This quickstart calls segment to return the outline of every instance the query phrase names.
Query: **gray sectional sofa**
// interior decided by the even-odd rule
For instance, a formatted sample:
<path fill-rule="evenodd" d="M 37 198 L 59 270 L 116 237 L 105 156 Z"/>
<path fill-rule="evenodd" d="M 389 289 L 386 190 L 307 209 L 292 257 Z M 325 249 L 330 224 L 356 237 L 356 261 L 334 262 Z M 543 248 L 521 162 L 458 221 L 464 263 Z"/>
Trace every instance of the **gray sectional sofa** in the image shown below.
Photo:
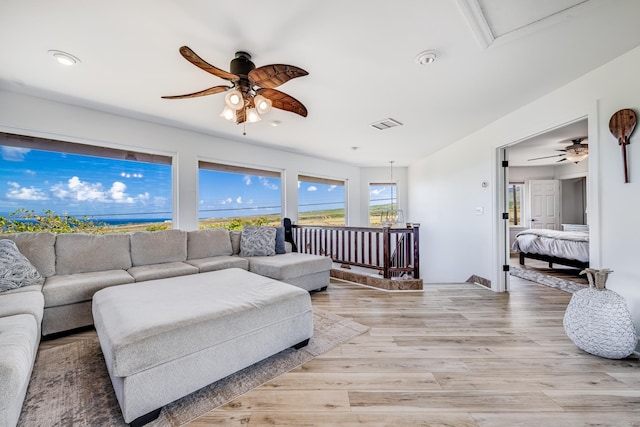
<path fill-rule="evenodd" d="M 13 240 L 17 247 L 44 279 L 44 284 L 36 284 L 0 292 L 0 427 L 16 425 L 31 374 L 41 336 L 63 332 L 93 324 L 92 299 L 94 294 L 103 288 L 233 268 L 237 268 L 300 287 L 308 291 L 320 290 L 328 286 L 332 262 L 330 258 L 283 251 L 276 253 L 271 247 L 265 252 L 259 248 L 264 241 L 256 243 L 245 230 L 229 232 L 225 229 L 208 229 L 194 231 L 170 230 L 99 235 L 75 233 L 57 235 L 47 232 L 0 235 L 0 239 Z"/>

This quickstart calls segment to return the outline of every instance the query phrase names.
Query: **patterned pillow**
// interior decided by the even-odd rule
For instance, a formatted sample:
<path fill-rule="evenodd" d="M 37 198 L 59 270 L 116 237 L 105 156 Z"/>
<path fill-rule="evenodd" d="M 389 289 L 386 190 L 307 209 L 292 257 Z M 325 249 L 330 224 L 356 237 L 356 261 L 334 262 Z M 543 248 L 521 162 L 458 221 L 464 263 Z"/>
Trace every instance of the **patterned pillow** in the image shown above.
<path fill-rule="evenodd" d="M 275 255 L 275 243 L 276 229 L 272 227 L 244 226 L 243 228 L 240 243 L 240 257 L 263 256 L 268 256 Z"/>
<path fill-rule="evenodd" d="M 23 286 L 36 285 L 43 285 L 44 279 L 36 269 L 22 253 L 21 254 L 16 245 L 12 240 L 2 239 L 0 242 L 0 292 L 18 288 Z"/>

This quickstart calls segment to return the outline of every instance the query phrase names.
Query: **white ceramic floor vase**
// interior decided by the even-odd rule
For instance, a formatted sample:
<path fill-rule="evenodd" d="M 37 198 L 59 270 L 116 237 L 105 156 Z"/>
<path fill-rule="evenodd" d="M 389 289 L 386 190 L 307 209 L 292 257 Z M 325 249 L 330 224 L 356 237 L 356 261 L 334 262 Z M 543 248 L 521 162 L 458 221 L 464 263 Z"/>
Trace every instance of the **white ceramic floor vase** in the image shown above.
<path fill-rule="evenodd" d="M 600 270 L 592 269 L 586 269 L 580 274 L 587 274 L 589 282 L 589 288 L 575 292 L 570 301 L 564 316 L 563 323 L 565 332 L 577 347 L 589 353 L 602 357 L 612 359 L 620 359 L 631 355 L 635 349 L 638 339 L 625 299 L 617 293 L 605 288 L 606 278 L 611 271 L 607 269 Z"/>

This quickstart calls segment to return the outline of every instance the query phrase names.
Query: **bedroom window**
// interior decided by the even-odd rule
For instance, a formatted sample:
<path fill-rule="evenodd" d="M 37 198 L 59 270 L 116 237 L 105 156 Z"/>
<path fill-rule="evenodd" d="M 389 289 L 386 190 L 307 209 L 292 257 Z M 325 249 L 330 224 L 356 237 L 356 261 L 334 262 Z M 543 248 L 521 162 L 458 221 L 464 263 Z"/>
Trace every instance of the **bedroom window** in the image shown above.
<path fill-rule="evenodd" d="M 522 226 L 523 202 L 523 195 L 524 183 L 510 183 L 508 190 L 509 221 L 510 226 Z"/>
<path fill-rule="evenodd" d="M 398 204 L 397 197 L 397 183 L 371 183 L 369 186 L 369 226 L 381 226 L 385 216 L 389 212 L 397 211 Z"/>
<path fill-rule="evenodd" d="M 346 222 L 345 187 L 345 181 L 339 180 L 315 177 L 303 175 L 298 175 L 298 224 L 307 225 L 344 226 Z"/>
<path fill-rule="evenodd" d="M 47 224 L 60 219 L 71 223 L 75 220 L 88 220 L 99 226 L 117 227 L 117 231 L 125 231 L 172 228 L 172 157 L 48 139 L 0 133 L 0 217 L 12 218 L 25 224 Z"/>
<path fill-rule="evenodd" d="M 199 161 L 198 185 L 199 207 L 198 211 L 200 228 L 206 228 L 225 227 L 231 229 L 240 229 L 244 225 L 281 225 L 282 199 L 281 172 Z"/>

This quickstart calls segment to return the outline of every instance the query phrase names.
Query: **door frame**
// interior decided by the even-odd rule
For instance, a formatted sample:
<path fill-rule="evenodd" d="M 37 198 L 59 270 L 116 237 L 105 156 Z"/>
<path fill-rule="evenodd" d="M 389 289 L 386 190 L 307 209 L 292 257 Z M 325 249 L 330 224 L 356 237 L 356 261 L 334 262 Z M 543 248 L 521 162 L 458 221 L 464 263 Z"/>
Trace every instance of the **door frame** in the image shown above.
<path fill-rule="evenodd" d="M 533 137 L 587 118 L 588 124 L 589 146 L 587 185 L 588 195 L 589 243 L 590 267 L 599 269 L 601 264 L 600 236 L 601 232 L 600 213 L 600 187 L 599 183 L 600 171 L 598 160 L 600 136 L 599 131 L 599 102 L 595 101 L 590 107 L 588 114 L 543 130 L 520 139 L 497 147 L 492 150 L 492 156 L 494 169 L 495 185 L 492 197 L 494 206 L 493 213 L 495 230 L 493 242 L 494 252 L 493 256 L 494 264 L 491 289 L 496 292 L 504 292 L 509 290 L 509 273 L 503 271 L 504 255 L 505 251 L 510 252 L 508 238 L 505 234 L 502 215 L 506 201 L 505 179 L 508 179 L 508 168 L 502 168 L 503 153 L 511 146 L 527 140 Z"/>

